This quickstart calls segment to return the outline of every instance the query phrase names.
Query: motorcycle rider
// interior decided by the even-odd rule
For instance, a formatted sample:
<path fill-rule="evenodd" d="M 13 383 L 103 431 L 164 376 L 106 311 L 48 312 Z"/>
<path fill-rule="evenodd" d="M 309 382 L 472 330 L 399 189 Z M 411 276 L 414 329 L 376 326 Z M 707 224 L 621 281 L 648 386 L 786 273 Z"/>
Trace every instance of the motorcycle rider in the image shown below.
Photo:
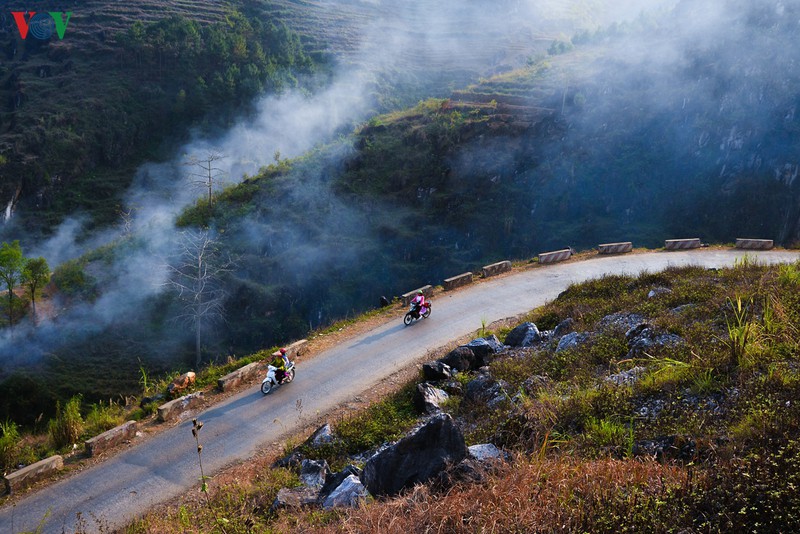
<path fill-rule="evenodd" d="M 427 305 L 424 295 L 423 290 L 418 290 L 416 296 L 412 299 L 411 303 L 414 307 L 414 311 L 419 315 L 423 314 Z"/>
<path fill-rule="evenodd" d="M 271 365 L 273 365 L 276 369 L 275 374 L 275 378 L 278 383 L 282 383 L 286 375 L 286 370 L 289 365 L 289 361 L 286 355 L 286 348 L 281 348 L 279 352 L 280 355 L 275 357 Z"/>

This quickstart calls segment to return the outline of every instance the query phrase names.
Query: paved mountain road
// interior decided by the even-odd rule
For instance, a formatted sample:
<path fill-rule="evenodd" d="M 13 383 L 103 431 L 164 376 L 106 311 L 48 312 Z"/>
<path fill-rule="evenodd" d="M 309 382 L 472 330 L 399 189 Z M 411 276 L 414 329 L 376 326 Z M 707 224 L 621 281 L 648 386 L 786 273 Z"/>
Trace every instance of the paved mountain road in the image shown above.
<path fill-rule="evenodd" d="M 205 473 L 213 474 L 232 462 L 250 457 L 261 447 L 276 441 L 299 426 L 298 400 L 305 414 L 321 414 L 365 391 L 396 371 L 423 358 L 427 352 L 478 329 L 483 321 L 489 322 L 523 313 L 553 299 L 570 284 L 605 274 L 634 274 L 644 271 L 657 271 L 672 265 L 698 265 L 709 267 L 731 266 L 744 251 L 707 249 L 681 252 L 658 252 L 598 258 L 528 270 L 436 297 L 431 318 L 404 327 L 400 317 L 386 324 L 334 347 L 299 365 L 296 381 L 264 398 L 256 385 L 206 410 L 199 417 L 205 424 L 201 434 Z M 40 526 L 43 533 L 75 532 L 77 512 L 81 512 L 90 529 L 99 529 L 93 517 L 106 527 L 119 528 L 144 513 L 152 506 L 198 485 L 198 465 L 190 421 L 186 421 L 116 455 L 108 460 L 26 496 L 13 507 L 7 504 L 0 509 L 0 534 L 34 530 Z M 800 253 L 789 251 L 748 252 L 763 262 L 786 262 L 800 259 Z"/>

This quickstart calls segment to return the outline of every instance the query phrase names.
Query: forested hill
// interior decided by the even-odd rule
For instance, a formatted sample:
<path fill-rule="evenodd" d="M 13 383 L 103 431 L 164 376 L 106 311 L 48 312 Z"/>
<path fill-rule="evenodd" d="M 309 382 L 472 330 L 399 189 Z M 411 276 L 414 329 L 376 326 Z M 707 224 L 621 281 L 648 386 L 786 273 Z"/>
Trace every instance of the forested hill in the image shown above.
<path fill-rule="evenodd" d="M 297 77 L 314 71 L 315 62 L 305 51 L 298 37 L 277 20 L 261 20 L 247 2 L 172 2 L 160 0 L 55 2 L 25 2 L 17 0 L 4 3 L 0 15 L 0 163 L 0 200 L 4 209 L 22 201 L 17 212 L 28 228 L 48 229 L 67 215 L 81 210 L 101 225 L 118 220 L 123 205 L 121 197 L 133 177 L 135 168 L 147 159 L 170 157 L 178 140 L 183 139 L 190 127 L 223 126 L 257 95 L 297 84 Z M 11 11 L 71 12 L 62 40 L 54 31 L 46 41 L 31 35 L 22 40 Z"/>

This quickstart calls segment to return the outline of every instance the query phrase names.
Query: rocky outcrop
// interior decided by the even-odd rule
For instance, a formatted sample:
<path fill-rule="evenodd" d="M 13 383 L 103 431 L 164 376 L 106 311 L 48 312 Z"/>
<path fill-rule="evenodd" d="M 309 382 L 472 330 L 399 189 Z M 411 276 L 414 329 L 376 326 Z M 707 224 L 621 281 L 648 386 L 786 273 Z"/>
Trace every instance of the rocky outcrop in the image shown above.
<path fill-rule="evenodd" d="M 584 332 L 571 332 L 560 338 L 556 347 L 555 352 L 563 352 L 561 351 L 576 349 L 581 345 L 587 343 L 592 337 L 590 333 Z"/>
<path fill-rule="evenodd" d="M 304 459 L 301 464 L 299 477 L 301 482 L 306 486 L 320 489 L 325 485 L 326 479 L 331 473 L 327 463 L 325 460 L 318 461 L 306 459 Z"/>
<path fill-rule="evenodd" d="M 445 380 L 451 378 L 453 374 L 453 371 L 451 367 L 442 361 L 434 361 L 423 364 L 422 369 L 424 379 L 432 381 Z"/>
<path fill-rule="evenodd" d="M 489 373 L 485 373 L 478 376 L 467 384 L 464 393 L 463 402 L 467 404 L 484 404 L 491 409 L 495 409 L 501 406 L 503 402 L 508 399 L 508 394 L 511 389 L 509 384 L 502 380 L 496 380 Z"/>
<path fill-rule="evenodd" d="M 440 473 L 449 465 L 457 463 L 464 459 L 468 453 L 463 436 L 449 414 L 440 414 L 431 418 L 423 425 L 393 445 L 374 455 L 366 462 L 362 475 L 362 481 L 369 492 L 376 496 L 393 496 L 418 483 L 425 483 Z"/>
<path fill-rule="evenodd" d="M 488 364 L 491 360 L 493 356 L 503 351 L 505 347 L 494 334 L 486 337 L 474 339 L 467 344 L 456 348 L 438 361 L 445 364 L 454 370 L 462 372 L 472 370 L 476 370 Z"/>
<path fill-rule="evenodd" d="M 321 504 L 323 509 L 328 510 L 335 508 L 355 507 L 369 496 L 366 488 L 357 476 L 351 474 L 344 479 L 335 489 L 322 500 Z"/>
<path fill-rule="evenodd" d="M 643 323 L 625 332 L 625 336 L 629 346 L 628 358 L 637 358 L 642 356 L 647 352 L 662 347 L 673 347 L 684 342 L 683 338 L 674 334 L 665 333 L 657 331 L 651 324 Z"/>
<path fill-rule="evenodd" d="M 529 347 L 542 339 L 542 337 L 539 330 L 535 324 L 530 322 L 525 322 L 514 328 L 506 337 L 505 344 L 514 347 Z"/>
<path fill-rule="evenodd" d="M 444 391 L 433 386 L 427 383 L 420 383 L 417 387 L 414 397 L 414 404 L 418 411 L 431 415 L 441 412 L 441 404 L 449 399 L 449 395 Z"/>

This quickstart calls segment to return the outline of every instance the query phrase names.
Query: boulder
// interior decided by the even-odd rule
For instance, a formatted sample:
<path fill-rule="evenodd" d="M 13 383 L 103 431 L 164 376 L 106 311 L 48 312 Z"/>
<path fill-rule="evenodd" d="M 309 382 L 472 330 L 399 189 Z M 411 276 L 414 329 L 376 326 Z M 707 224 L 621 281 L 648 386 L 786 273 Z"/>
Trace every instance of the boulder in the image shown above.
<path fill-rule="evenodd" d="M 422 368 L 424 379 L 433 381 L 444 380 L 451 378 L 453 374 L 451 367 L 442 361 L 434 361 L 423 364 Z"/>
<path fill-rule="evenodd" d="M 568 317 L 559 323 L 554 329 L 552 334 L 552 338 L 556 339 L 560 338 L 569 333 L 574 331 L 575 325 L 575 319 Z"/>
<path fill-rule="evenodd" d="M 352 474 L 347 477 L 328 495 L 322 501 L 322 505 L 323 509 L 327 510 L 346 507 L 352 508 L 357 507 L 359 503 L 367 498 L 368 494 L 367 490 L 359 478 Z"/>
<path fill-rule="evenodd" d="M 179 376 L 170 383 L 167 388 L 168 394 L 174 397 L 186 390 L 195 383 L 196 375 L 194 372 L 190 371 Z"/>
<path fill-rule="evenodd" d="M 503 380 L 497 381 L 489 374 L 481 374 L 466 384 L 463 400 L 464 403 L 486 404 L 490 408 L 494 409 L 500 406 L 502 402 L 506 400 L 508 391 L 510 393 L 510 385 Z"/>
<path fill-rule="evenodd" d="M 570 332 L 559 339 L 555 352 L 560 352 L 566 350 L 574 349 L 586 342 L 591 338 L 590 334 L 585 332 Z"/>
<path fill-rule="evenodd" d="M 460 372 L 476 369 L 480 366 L 476 364 L 476 357 L 472 349 L 466 346 L 461 346 L 451 351 L 438 361 L 443 363 L 453 369 Z"/>
<path fill-rule="evenodd" d="M 476 366 L 479 367 L 486 365 L 490 362 L 492 356 L 505 350 L 504 346 L 494 334 L 492 335 L 472 340 L 465 346 L 471 349 L 475 356 L 476 360 Z"/>
<path fill-rule="evenodd" d="M 441 411 L 441 403 L 449 399 L 449 395 L 444 391 L 434 387 L 427 383 L 422 383 L 417 386 L 413 401 L 418 411 L 431 415 Z"/>
<path fill-rule="evenodd" d="M 643 323 L 629 330 L 626 334 L 629 350 L 627 358 L 635 358 L 643 356 L 645 352 L 651 351 L 660 347 L 670 347 L 678 345 L 684 342 L 683 338 L 674 334 L 659 332 L 653 327 L 647 323 Z"/>
<path fill-rule="evenodd" d="M 330 494 L 340 486 L 345 479 L 352 475 L 356 477 L 361 477 L 361 470 L 352 464 L 347 466 L 339 472 L 334 474 L 329 474 L 326 478 L 325 484 L 321 489 L 319 495 L 320 501 L 324 501 Z"/>
<path fill-rule="evenodd" d="M 316 488 L 318 489 L 323 487 L 330 472 L 327 462 L 324 460 L 319 461 L 307 459 L 302 460 L 299 477 L 301 482 L 306 486 Z"/>
<path fill-rule="evenodd" d="M 530 347 L 536 342 L 541 340 L 541 336 L 540 332 L 535 324 L 530 322 L 526 322 L 515 327 L 506 337 L 505 344 L 514 347 Z"/>
<path fill-rule="evenodd" d="M 655 298 L 659 296 L 672 293 L 671 289 L 664 287 L 657 287 L 652 289 L 648 293 L 647 298 L 650 299 Z"/>
<path fill-rule="evenodd" d="M 448 395 L 455 395 L 459 396 L 463 395 L 463 387 L 462 383 L 457 380 L 449 380 L 440 385 L 441 387 Z"/>
<path fill-rule="evenodd" d="M 364 485 L 371 494 L 377 496 L 395 496 L 401 491 L 420 483 L 425 483 L 440 473 L 449 465 L 461 462 L 467 455 L 467 449 L 462 435 L 449 414 L 443 413 L 432 417 L 423 425 L 410 433 L 393 445 L 374 455 L 366 462 L 361 478 Z"/>
<path fill-rule="evenodd" d="M 633 328 L 646 322 L 646 318 L 640 314 L 619 312 L 605 316 L 598 323 L 598 329 L 606 331 L 619 332 L 626 332 Z"/>
<path fill-rule="evenodd" d="M 329 423 L 326 423 L 318 428 L 304 443 L 304 445 L 310 446 L 315 449 L 331 443 L 335 440 L 332 429 Z"/>
<path fill-rule="evenodd" d="M 280 489 L 271 507 L 271 511 L 274 511 L 285 508 L 299 508 L 316 504 L 318 501 L 319 488 L 304 486 L 297 488 L 284 488 Z"/>

